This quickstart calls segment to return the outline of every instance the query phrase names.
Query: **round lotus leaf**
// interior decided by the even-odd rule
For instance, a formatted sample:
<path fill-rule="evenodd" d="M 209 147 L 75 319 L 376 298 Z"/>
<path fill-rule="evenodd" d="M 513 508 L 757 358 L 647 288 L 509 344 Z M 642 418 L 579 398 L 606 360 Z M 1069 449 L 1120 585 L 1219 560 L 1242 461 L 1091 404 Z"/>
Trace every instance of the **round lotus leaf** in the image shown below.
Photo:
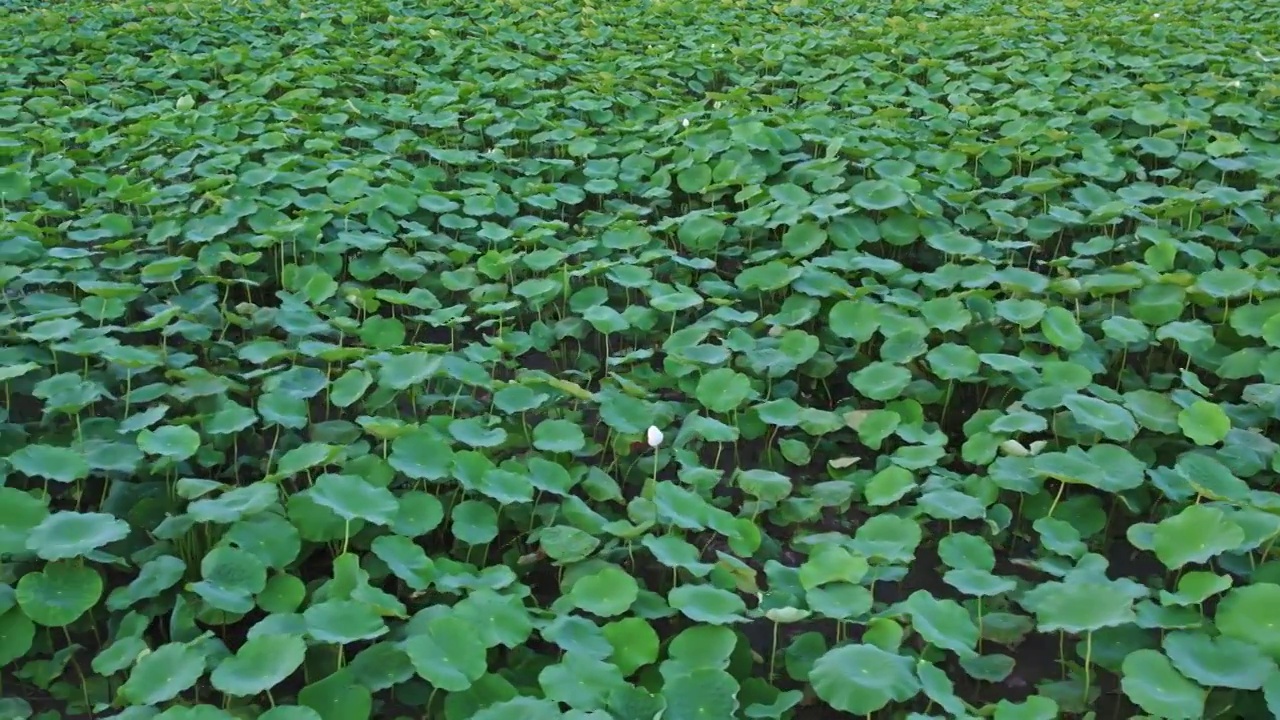
<path fill-rule="evenodd" d="M 901 365 L 880 361 L 876 361 L 849 375 L 849 381 L 862 396 L 875 401 L 888 401 L 897 398 L 910 383 L 912 378 L 912 372 Z"/>
<path fill-rule="evenodd" d="M 1138 424 L 1131 413 L 1121 405 L 1110 403 L 1100 399 L 1076 393 L 1072 393 L 1063 398 L 1063 405 L 1071 412 L 1074 419 L 1082 425 L 1098 432 L 1108 439 L 1119 442 L 1126 442 L 1134 438 L 1138 431 Z"/>
<path fill-rule="evenodd" d="M 371 692 L 366 687 L 356 684 L 348 671 L 335 672 L 320 680 L 311 683 L 298 692 L 297 700 L 299 704 L 311 708 L 327 720 L 363 719 L 372 717 L 373 700 Z"/>
<path fill-rule="evenodd" d="M 615 665 L 598 658 L 569 652 L 563 655 L 559 663 L 544 667 L 538 674 L 538 682 L 547 698 L 555 700 L 579 711 L 602 710 L 614 692 L 627 686 L 619 670 Z"/>
<path fill-rule="evenodd" d="M 1064 307 L 1052 306 L 1046 310 L 1040 322 L 1041 331 L 1050 343 L 1069 352 L 1073 352 L 1083 347 L 1086 336 L 1080 327 L 1074 314 Z"/>
<path fill-rule="evenodd" d="M 1217 459 L 1204 452 L 1190 452 L 1182 455 L 1175 464 L 1176 475 L 1185 480 L 1194 491 L 1211 500 L 1244 501 L 1252 489 L 1247 482 L 1238 477 L 1225 465 Z"/>
<path fill-rule="evenodd" d="M 649 622 L 639 617 L 629 617 L 606 624 L 603 629 L 604 635 L 614 650 L 609 660 L 618 667 L 624 676 L 630 676 L 637 670 L 656 661 L 659 653 L 660 637 Z"/>
<path fill-rule="evenodd" d="M 139 570 L 138 575 L 128 585 L 115 587 L 108 597 L 106 603 L 108 609 L 114 611 L 124 610 L 136 603 L 156 596 L 178 583 L 186 572 L 187 567 L 185 561 L 170 555 L 160 555 L 144 563 Z"/>
<path fill-rule="evenodd" d="M 1244 530 L 1234 522 L 1219 508 L 1197 504 L 1185 507 L 1178 513 L 1163 520 L 1155 526 L 1152 537 L 1153 549 L 1158 559 L 1173 571 L 1189 563 L 1203 563 L 1218 555 L 1238 548 L 1245 540 Z"/>
<path fill-rule="evenodd" d="M 850 551 L 846 548 L 838 545 L 820 545 L 815 547 L 798 571 L 798 578 L 802 587 L 808 591 L 829 583 L 842 582 L 855 584 L 861 581 L 869 571 L 869 564 L 865 558 Z"/>
<path fill-rule="evenodd" d="M 709 625 L 696 625 L 683 630 L 672 639 L 668 646 L 668 655 L 671 660 L 685 667 L 696 668 L 701 667 L 723 669 L 728 667 L 732 655 L 738 643 L 738 636 L 728 627 Z"/>
<path fill-rule="evenodd" d="M 873 303 L 859 302 L 851 300 L 840 300 L 834 304 L 828 314 L 828 326 L 831 332 L 838 337 L 863 342 L 869 341 L 880 326 L 881 320 L 879 307 Z"/>
<path fill-rule="evenodd" d="M 397 500 L 399 507 L 391 525 L 392 530 L 398 535 L 413 538 L 425 535 L 440 525 L 444 516 L 443 505 L 435 495 L 418 490 L 410 490 L 397 494 Z"/>
<path fill-rule="evenodd" d="M 319 642 L 341 644 L 345 644 L 374 639 L 388 633 L 388 628 L 374 605 L 356 600 L 344 600 L 332 599 L 309 607 L 303 614 L 308 634 Z"/>
<path fill-rule="evenodd" d="M 943 380 L 960 380 L 972 377 L 978 373 L 980 366 L 980 360 L 978 354 L 970 347 L 953 343 L 943 343 L 930 350 L 925 356 L 930 368 L 937 377 Z"/>
<path fill-rule="evenodd" d="M 409 352 L 393 355 L 382 362 L 378 370 L 378 384 L 392 390 L 401 391 L 422 383 L 437 374 L 443 362 L 443 357 L 422 352 Z"/>
<path fill-rule="evenodd" d="M 27 550 L 27 541 L 32 530 L 39 525 L 50 515 L 46 501 L 36 497 L 30 493 L 11 487 L 0 487 L 0 556 L 11 556 L 24 554 Z"/>
<path fill-rule="evenodd" d="M 896 183 L 889 180 L 865 180 L 855 184 L 849 192 L 850 199 L 860 207 L 870 210 L 885 210 L 904 205 L 909 201 L 909 195 Z"/>
<path fill-rule="evenodd" d="M 905 702 L 915 696 L 921 688 L 911 660 L 907 657 L 886 651 L 873 645 L 851 644 L 828 651 L 814 662 L 809 674 L 809 681 L 818 697 L 836 710 L 864 717 L 883 708 L 893 702 Z"/>
<path fill-rule="evenodd" d="M 8 460 L 13 469 L 30 477 L 47 479 L 65 483 L 70 483 L 88 476 L 90 467 L 83 454 L 70 448 L 40 444 L 30 444 L 20 449 L 9 456 Z"/>
<path fill-rule="evenodd" d="M 483 588 L 472 591 L 468 597 L 453 606 L 453 613 L 476 628 L 483 644 L 488 648 L 501 645 L 512 649 L 525 644 L 534 629 L 533 620 L 522 599 Z"/>
<path fill-rule="evenodd" d="M 496 510 L 486 502 L 472 500 L 468 500 L 457 504 L 451 514 L 451 528 L 454 535 L 460 541 L 474 545 L 482 545 L 493 540 L 498 535 L 498 519 Z"/>
<path fill-rule="evenodd" d="M 555 525 L 542 530 L 538 537 L 539 546 L 548 558 L 559 563 L 570 563 L 580 561 L 591 555 L 600 544 L 600 539 L 580 529 L 565 525 Z"/>
<path fill-rule="evenodd" d="M 577 424 L 566 420 L 556 419 L 546 419 L 533 428 L 533 444 L 536 449 L 552 453 L 574 453 L 585 447 L 586 441 L 581 427 Z"/>
<path fill-rule="evenodd" d="M 622 332 L 630 328 L 630 324 L 624 314 L 613 308 L 606 305 L 595 305 L 583 310 L 582 317 L 598 332 L 604 334 L 613 334 Z M 555 287 L 559 287 L 558 281 Z"/>
<path fill-rule="evenodd" d="M 726 225 L 714 218 L 703 215 L 695 215 L 683 221 L 677 232 L 678 239 L 685 246 L 692 249 L 709 249 L 715 247 L 720 241 L 727 231 Z"/>
<path fill-rule="evenodd" d="M 1225 411 L 1217 404 L 1204 400 L 1197 400 L 1178 413 L 1177 421 L 1185 436 L 1196 444 L 1204 446 L 1215 445 L 1223 441 L 1231 429 L 1231 422 Z"/>
<path fill-rule="evenodd" d="M 715 625 L 722 625 L 745 621 L 746 605 L 742 598 L 736 593 L 707 585 L 682 585 L 670 590 L 667 599 L 669 605 L 694 621 Z"/>
<path fill-rule="evenodd" d="M 898 465 L 889 465 L 872 476 L 866 484 L 864 490 L 865 499 L 870 506 L 886 506 L 895 503 L 917 487 L 917 480 L 911 471 Z"/>
<path fill-rule="evenodd" d="M 717 368 L 703 375 L 698 382 L 695 391 L 695 397 L 702 406 L 713 412 L 720 413 L 728 413 L 740 407 L 753 393 L 749 377 L 729 368 Z"/>
<path fill-rule="evenodd" d="M 58 561 L 48 564 L 41 571 L 29 572 L 20 578 L 15 589 L 15 598 L 22 611 L 36 624 L 52 627 L 62 627 L 72 623 L 96 604 L 103 593 L 103 580 L 95 570 L 72 561 Z"/>
<path fill-rule="evenodd" d="M 973 654 L 978 638 L 978 628 L 968 610 L 954 600 L 946 599 L 939 600 L 925 590 L 918 590 L 911 595 L 903 605 L 911 617 L 912 626 L 926 642 L 936 647 L 951 650 L 963 656 Z"/>
<path fill-rule="evenodd" d="M 1260 690 L 1266 681 L 1278 671 L 1276 662 L 1266 655 L 1256 645 L 1231 637 L 1215 637 L 1202 632 L 1174 631 L 1165 635 L 1163 646 L 1166 654 L 1177 670 L 1186 677 L 1205 687 L 1226 687 L 1247 690 Z"/>
<path fill-rule="evenodd" d="M 253 554 L 269 568 L 282 569 L 295 560 L 301 552 L 301 539 L 296 527 L 282 516 L 274 512 L 262 512 L 242 519 L 232 525 L 223 537 L 223 541 Z"/>
<path fill-rule="evenodd" d="M 1130 591 L 1116 583 L 1074 581 L 1043 583 L 1023 594 L 1020 603 L 1034 613 L 1041 633 L 1060 630 L 1072 633 L 1090 632 L 1105 627 L 1121 625 L 1137 620 L 1133 605 L 1135 599 Z"/>
<path fill-rule="evenodd" d="M 502 427 L 490 427 L 479 418 L 468 418 L 456 419 L 449 424 L 448 431 L 453 438 L 459 442 L 474 448 L 491 448 L 501 446 L 508 438 L 507 432 Z"/>
<path fill-rule="evenodd" d="M 25 656 L 32 646 L 35 635 L 36 626 L 20 607 L 11 607 L 0 614 L 0 668 L 16 660 Z"/>
<path fill-rule="evenodd" d="M 583 576 L 573 583 L 568 595 L 577 607 L 603 617 L 615 616 L 624 612 L 636 601 L 639 591 L 638 583 L 632 575 L 618 567 L 609 565 L 590 575 Z"/>
<path fill-rule="evenodd" d="M 184 460 L 195 454 L 200 444 L 200 434 L 189 426 L 181 425 L 165 425 L 152 430 L 148 429 L 142 430 L 137 437 L 138 448 L 147 454 L 160 456 L 173 460 Z"/>
<path fill-rule="evenodd" d="M 269 577 L 265 587 L 257 596 L 256 601 L 258 606 L 265 612 L 282 614 L 295 612 L 302 603 L 306 595 L 306 586 L 298 577 L 288 574 L 276 574 Z"/>
<path fill-rule="evenodd" d="M 201 560 L 201 570 L 202 580 L 190 585 L 189 589 L 201 597 L 210 607 L 230 613 L 243 613 L 251 611 L 254 604 L 253 596 L 262 591 L 266 586 L 267 569 L 264 563 L 256 556 L 242 549 L 226 546 L 212 548 Z"/>
<path fill-rule="evenodd" d="M 405 639 L 402 646 L 416 672 L 435 687 L 450 692 L 461 692 L 468 688 L 487 671 L 486 648 L 469 624 L 462 619 L 451 615 L 443 615 L 432 618 L 415 630 Z"/>
<path fill-rule="evenodd" d="M 286 452 L 279 458 L 274 475 L 283 477 L 292 476 L 310 469 L 333 462 L 340 452 L 338 447 L 325 443 L 309 442 Z"/>
<path fill-rule="evenodd" d="M 286 505 L 288 519 L 298 530 L 300 537 L 304 540 L 315 542 L 339 541 L 357 534 L 365 527 L 365 520 L 345 520 L 334 512 L 315 500 L 309 492 L 300 492 L 289 495 Z"/>
<path fill-rule="evenodd" d="M 29 175 L 18 169 L 12 168 L 2 168 L 0 172 L 0 201 L 7 203 L 13 203 L 23 200 L 29 196 L 32 187 Z"/>
<path fill-rule="evenodd" d="M 297 636 L 277 634 L 258 636 L 247 640 L 234 655 L 223 660 L 211 673 L 210 681 L 214 688 L 229 695 L 243 697 L 254 696 L 269 690 L 282 682 L 301 666 L 306 654 L 306 643 Z"/>
<path fill-rule="evenodd" d="M 975 568 L 964 568 L 945 572 L 943 577 L 945 582 L 966 595 L 981 597 L 999 595 L 1012 591 L 1017 587 L 1017 583 L 1012 579 L 998 576 L 988 571 Z"/>
<path fill-rule="evenodd" d="M 360 477 L 353 475 L 327 473 L 318 477 L 307 493 L 312 500 L 347 521 L 359 519 L 381 525 L 390 525 L 399 510 L 399 505 L 393 493 L 386 488 L 374 485 Z"/>
<path fill-rule="evenodd" d="M 360 369 L 350 368 L 330 384 L 328 396 L 330 402 L 335 406 L 341 408 L 349 407 L 363 396 L 373 382 L 370 374 Z"/>
<path fill-rule="evenodd" d="M 943 537 L 938 544 L 938 554 L 943 563 L 952 569 L 961 569 L 970 568 L 991 571 L 995 566 L 995 552 L 987 540 L 977 535 L 957 532 Z"/>
<path fill-rule="evenodd" d="M 725 670 L 703 668 L 676 675 L 663 684 L 661 696 L 667 707 L 661 717 L 673 720 L 721 720 L 735 717 L 739 706 L 738 696 L 740 691 L 738 681 Z"/>
<path fill-rule="evenodd" d="M 1015 660 L 1010 656 L 998 653 L 987 655 L 965 655 L 960 658 L 960 666 L 970 677 L 976 680 L 993 683 L 1002 682 L 1010 676 L 1015 666 Z"/>
<path fill-rule="evenodd" d="M 808 591 L 805 596 L 807 604 L 814 613 L 829 618 L 846 621 L 860 617 L 871 610 L 873 598 L 870 590 L 860 585 L 844 582 L 834 582 Z"/>
<path fill-rule="evenodd" d="M 274 483 L 264 482 L 256 482 L 226 491 L 216 498 L 201 498 L 188 505 L 188 514 L 194 522 L 209 522 L 223 524 L 231 524 L 244 517 L 258 513 L 272 506 L 279 499 L 280 487 Z"/>
<path fill-rule="evenodd" d="M 392 451 L 386 459 L 393 468 L 413 479 L 434 481 L 447 477 L 453 465 L 453 448 L 441 438 L 424 430 L 416 430 L 392 440 Z"/>
<path fill-rule="evenodd" d="M 936 703 L 952 717 L 963 717 L 968 714 L 965 705 L 955 693 L 955 686 L 945 671 L 930 662 L 919 660 L 916 664 L 916 672 L 920 682 L 923 694 L 932 701 Z"/>
<path fill-rule="evenodd" d="M 1280 663 L 1280 619 L 1275 610 L 1280 607 L 1280 585 L 1269 583 L 1258 583 L 1252 585 L 1235 588 L 1224 594 L 1216 609 L 1215 622 L 1222 635 L 1253 643 L 1274 660 Z"/>
<path fill-rule="evenodd" d="M 920 524 L 916 520 L 885 513 L 881 513 L 870 518 L 859 527 L 855 534 L 853 547 L 868 558 L 877 557 L 896 563 L 907 563 L 911 561 L 923 535 Z"/>
<path fill-rule="evenodd" d="M 354 678 L 362 685 L 375 692 L 391 688 L 412 678 L 414 671 L 407 655 L 398 642 L 378 642 L 361 651 L 352 661 L 348 667 Z"/>
<path fill-rule="evenodd" d="M 1170 720 L 1195 720 L 1204 716 L 1205 702 L 1207 691 L 1180 674 L 1167 657 L 1154 649 L 1141 649 L 1128 654 L 1121 667 L 1121 687 L 1126 696 L 1148 714 Z"/>
<path fill-rule="evenodd" d="M 169 643 L 139 658 L 126 681 L 120 688 L 120 695 L 136 705 L 155 705 L 169 701 L 193 686 L 204 673 L 206 666 L 206 652 L 190 643 Z"/>
<path fill-rule="evenodd" d="M 549 395 L 524 385 L 513 384 L 504 387 L 493 394 L 493 403 L 495 408 L 509 414 L 523 413 L 540 407 L 551 399 Z"/>

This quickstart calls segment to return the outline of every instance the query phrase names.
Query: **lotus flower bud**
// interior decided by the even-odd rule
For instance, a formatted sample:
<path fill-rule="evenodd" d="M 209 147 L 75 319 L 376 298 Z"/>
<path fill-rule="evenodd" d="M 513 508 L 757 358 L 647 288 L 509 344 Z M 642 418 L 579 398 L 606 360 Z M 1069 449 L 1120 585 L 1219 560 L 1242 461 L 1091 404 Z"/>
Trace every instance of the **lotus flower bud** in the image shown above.
<path fill-rule="evenodd" d="M 647 444 L 652 448 L 657 448 L 663 443 L 664 436 L 661 430 L 655 426 L 650 426 L 647 431 L 646 438 Z"/>

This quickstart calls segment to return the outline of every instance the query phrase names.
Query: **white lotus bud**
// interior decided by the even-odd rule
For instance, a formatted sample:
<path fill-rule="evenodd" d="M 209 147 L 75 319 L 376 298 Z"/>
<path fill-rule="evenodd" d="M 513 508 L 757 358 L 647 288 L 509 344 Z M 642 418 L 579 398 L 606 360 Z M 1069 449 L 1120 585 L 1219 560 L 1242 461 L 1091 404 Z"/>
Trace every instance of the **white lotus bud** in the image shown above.
<path fill-rule="evenodd" d="M 656 449 L 663 443 L 664 436 L 661 430 L 655 426 L 650 426 L 647 431 L 646 439 L 649 446 Z"/>

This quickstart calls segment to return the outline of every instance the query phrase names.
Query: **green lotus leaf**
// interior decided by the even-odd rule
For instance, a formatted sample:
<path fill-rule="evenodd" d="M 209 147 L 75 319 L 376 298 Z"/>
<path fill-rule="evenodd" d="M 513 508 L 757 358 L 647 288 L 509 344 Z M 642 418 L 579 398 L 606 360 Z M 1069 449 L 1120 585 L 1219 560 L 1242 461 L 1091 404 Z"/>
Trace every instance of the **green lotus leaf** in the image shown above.
<path fill-rule="evenodd" d="M 638 669 L 655 662 L 658 658 L 660 638 L 657 632 L 649 622 L 639 617 L 628 617 L 606 624 L 603 628 L 603 634 L 613 648 L 610 660 L 621 672 L 624 676 L 630 676 Z"/>
<path fill-rule="evenodd" d="M 1180 674 L 1167 657 L 1156 650 L 1142 649 L 1133 652 L 1126 657 L 1121 668 L 1121 688 L 1130 700 L 1146 712 L 1159 717 L 1174 719 L 1202 718 L 1207 691 Z"/>
<path fill-rule="evenodd" d="M 1189 563 L 1202 563 L 1222 553 L 1234 550 L 1244 542 L 1245 536 L 1242 528 L 1230 520 L 1221 509 L 1204 505 L 1192 505 L 1182 509 L 1178 514 L 1165 519 L 1156 525 L 1153 536 L 1153 549 L 1159 559 L 1170 569 L 1177 569 Z"/>
<path fill-rule="evenodd" d="M 33 529 L 41 525 L 50 516 L 47 503 L 31 494 L 12 487 L 0 487 L 0 556 L 8 556 L 19 555 L 27 552 L 29 536 Z"/>
<path fill-rule="evenodd" d="M 264 635 L 248 639 L 232 656 L 225 659 L 210 674 L 210 681 L 214 688 L 230 695 L 244 697 L 253 696 L 267 691 L 281 683 L 302 665 L 306 651 L 306 643 L 300 638 L 288 635 Z"/>
<path fill-rule="evenodd" d="M 617 566 L 607 566 L 592 574 L 581 577 L 573 585 L 567 595 L 577 607 L 599 616 L 608 617 L 619 615 L 630 607 L 638 597 L 639 587 L 634 577 Z"/>
<path fill-rule="evenodd" d="M 192 584 L 188 587 L 212 607 L 231 613 L 245 613 L 252 609 L 254 595 L 266 588 L 267 566 L 255 555 L 244 550 L 227 546 L 220 546 L 211 550 L 201 559 L 201 580 Z"/>
<path fill-rule="evenodd" d="M 403 641 L 403 648 L 418 675 L 436 687 L 452 692 L 464 691 L 486 672 L 487 666 L 485 647 L 465 620 L 451 615 L 443 615 L 430 619 Z"/>
<path fill-rule="evenodd" d="M 11 607 L 0 614 L 0 667 L 5 666 L 23 657 L 31 650 L 35 636 L 36 625 L 20 607 Z"/>
<path fill-rule="evenodd" d="M 912 698 L 922 689 L 910 659 L 868 644 L 850 644 L 829 651 L 816 660 L 809 675 L 814 691 L 821 700 L 837 711 L 859 715 L 874 713 L 893 702 L 904 702 Z"/>
<path fill-rule="evenodd" d="M 70 448 L 40 444 L 30 444 L 20 449 L 8 456 L 8 461 L 14 470 L 35 478 L 45 478 L 59 482 L 70 483 L 88 476 L 90 467 L 83 454 Z"/>
<path fill-rule="evenodd" d="M 568 652 L 563 655 L 559 663 L 546 666 L 538 673 L 538 683 L 547 697 L 579 711 L 603 710 L 614 691 L 627 687 L 619 669 L 614 665 L 594 657 Z"/>
<path fill-rule="evenodd" d="M 705 585 L 682 585 L 671 590 L 667 597 L 669 605 L 694 621 L 717 625 L 729 624 L 744 621 L 745 603 L 738 595 L 728 591 Z"/>
<path fill-rule="evenodd" d="M 1272 583 L 1258 583 L 1232 589 L 1223 595 L 1217 607 L 1215 622 L 1222 635 L 1252 643 L 1258 647 L 1274 660 L 1280 663 L 1280 625 L 1272 621 L 1269 608 L 1273 608 L 1275 603 L 1280 601 L 1280 585 Z"/>
<path fill-rule="evenodd" d="M 152 430 L 148 429 L 141 431 L 136 438 L 139 449 L 148 454 L 160 456 L 174 460 L 184 460 L 195 454 L 200 445 L 200 434 L 186 425 L 165 425 Z"/>
<path fill-rule="evenodd" d="M 734 370 L 727 368 L 718 368 L 707 373 L 698 381 L 695 393 L 699 403 L 712 412 L 727 413 L 738 408 L 754 394 L 748 377 Z"/>
<path fill-rule="evenodd" d="M 306 443 L 283 454 L 276 465 L 275 474 L 281 476 L 290 476 L 320 466 L 333 462 L 340 452 L 339 448 L 325 443 Z"/>
<path fill-rule="evenodd" d="M 1215 445 L 1225 439 L 1231 428 L 1231 422 L 1225 412 L 1219 405 L 1203 400 L 1197 400 L 1179 412 L 1177 421 L 1184 435 L 1199 445 Z"/>
<path fill-rule="evenodd" d="M 553 453 L 572 453 L 581 450 L 586 443 L 582 429 L 577 425 L 565 420 L 549 419 L 541 422 L 533 429 L 533 445 L 537 449 Z"/>
<path fill-rule="evenodd" d="M 662 694 L 666 707 L 663 717 L 681 720 L 709 720 L 734 716 L 739 706 L 738 694 L 740 690 L 738 682 L 732 675 L 722 670 L 704 668 L 676 676 L 663 685 Z"/>
<path fill-rule="evenodd" d="M 41 570 L 24 574 L 16 584 L 15 595 L 17 604 L 30 619 L 37 624 L 49 627 L 65 627 L 79 618 L 97 603 L 103 593 L 103 581 L 101 575 L 91 568 L 66 560 L 49 563 Z"/>
<path fill-rule="evenodd" d="M 345 644 L 374 639 L 388 633 L 388 628 L 374 605 L 356 600 L 328 600 L 309 607 L 303 614 L 307 633 L 317 641 L 326 643 Z"/>
<path fill-rule="evenodd" d="M 1070 582 L 1049 582 L 1041 584 L 1024 593 L 1019 602 L 1035 613 L 1038 626 L 1043 633 L 1058 630 L 1075 633 L 1087 632 L 1135 621 L 1134 596 L 1130 590 L 1115 583 L 1075 580 Z"/>
<path fill-rule="evenodd" d="M 155 705 L 171 700 L 194 685 L 205 672 L 207 659 L 206 655 L 200 648 L 188 643 L 172 642 L 140 657 L 119 691 L 122 696 L 137 705 Z"/>
<path fill-rule="evenodd" d="M 1231 637 L 1214 637 L 1201 632 L 1174 631 L 1165 635 L 1163 642 L 1164 651 L 1176 669 L 1187 678 L 1207 687 L 1226 687 L 1247 690 L 1258 690 L 1278 671 L 1276 663 L 1253 644 Z"/>
<path fill-rule="evenodd" d="M 347 521 L 363 520 L 380 525 L 390 525 L 400 508 L 395 497 L 388 489 L 374 485 L 359 476 L 327 473 L 318 477 L 308 492 L 310 499 Z"/>

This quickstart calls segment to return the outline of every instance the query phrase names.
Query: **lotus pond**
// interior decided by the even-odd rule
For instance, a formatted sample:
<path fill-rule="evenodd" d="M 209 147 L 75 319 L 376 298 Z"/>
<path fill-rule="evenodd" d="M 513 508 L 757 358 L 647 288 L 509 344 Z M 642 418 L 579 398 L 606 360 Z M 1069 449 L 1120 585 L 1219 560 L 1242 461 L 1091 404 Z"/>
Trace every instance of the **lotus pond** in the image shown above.
<path fill-rule="evenodd" d="M 1265 718 L 1280 712 L 1280 447 L 1273 438 L 1280 418 L 1280 12 L 1275 2 L 944 0 L 876 2 L 591 1 L 3 2 L 0 20 L 0 717 L 243 720 L 656 720 L 879 718 Z"/>

